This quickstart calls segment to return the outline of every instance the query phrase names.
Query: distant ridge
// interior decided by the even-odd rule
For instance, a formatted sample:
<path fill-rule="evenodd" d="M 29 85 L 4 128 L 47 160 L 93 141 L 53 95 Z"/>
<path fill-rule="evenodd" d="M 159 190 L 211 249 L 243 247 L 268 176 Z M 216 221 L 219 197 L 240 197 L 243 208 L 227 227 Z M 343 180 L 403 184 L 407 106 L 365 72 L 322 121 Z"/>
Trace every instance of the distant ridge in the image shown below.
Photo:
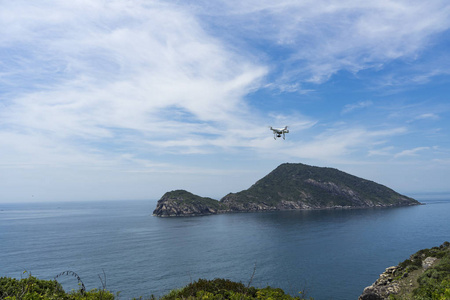
<path fill-rule="evenodd" d="M 178 190 L 166 193 L 158 202 L 153 214 L 160 217 L 181 216 L 195 216 L 234 212 L 319 209 L 386 207 L 416 205 L 420 204 L 417 200 L 400 194 L 387 187 L 372 181 L 366 180 L 332 168 L 310 166 L 299 163 L 283 163 L 248 189 L 237 193 L 230 193 L 219 201 L 209 198 L 204 198 L 183 190 Z"/>

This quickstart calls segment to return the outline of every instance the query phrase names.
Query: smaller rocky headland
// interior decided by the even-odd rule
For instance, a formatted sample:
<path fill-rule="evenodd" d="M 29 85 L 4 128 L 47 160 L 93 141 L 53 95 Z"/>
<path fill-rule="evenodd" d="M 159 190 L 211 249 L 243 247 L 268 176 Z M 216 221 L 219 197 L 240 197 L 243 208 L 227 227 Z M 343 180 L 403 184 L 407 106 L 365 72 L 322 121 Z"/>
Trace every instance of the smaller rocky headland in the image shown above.
<path fill-rule="evenodd" d="M 450 242 L 445 242 L 440 246 L 421 250 L 410 256 L 410 258 L 402 262 L 398 265 L 387 268 L 372 285 L 365 288 L 358 300 L 411 299 L 450 299 Z"/>
<path fill-rule="evenodd" d="M 165 193 L 157 203 L 156 209 L 153 211 L 153 215 L 161 217 L 171 217 L 194 216 L 210 215 L 219 213 L 223 213 L 226 209 L 224 205 L 218 201 L 213 199 L 196 195 L 184 190 L 177 190 Z"/>
<path fill-rule="evenodd" d="M 279 166 L 263 178 L 259 180 L 248 189 L 237 193 L 230 193 L 219 200 L 198 196 L 184 190 L 177 190 L 165 193 L 158 202 L 153 214 L 154 216 L 165 217 L 199 216 L 235 212 L 254 212 L 284 210 L 338 209 L 407 206 L 420 204 L 417 200 L 400 194 L 387 187 L 380 184 L 345 173 L 336 169 L 311 166 L 300 164 L 285 163 Z"/>

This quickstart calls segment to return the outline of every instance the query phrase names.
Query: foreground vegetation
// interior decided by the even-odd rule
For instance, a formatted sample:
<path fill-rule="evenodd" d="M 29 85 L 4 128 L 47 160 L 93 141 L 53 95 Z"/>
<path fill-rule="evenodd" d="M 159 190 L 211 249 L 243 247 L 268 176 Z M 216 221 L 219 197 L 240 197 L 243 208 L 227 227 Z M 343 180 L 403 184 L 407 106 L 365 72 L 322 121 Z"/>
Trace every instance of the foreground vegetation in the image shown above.
<path fill-rule="evenodd" d="M 55 280 L 40 280 L 30 275 L 26 278 L 23 278 L 19 280 L 14 278 L 2 277 L 0 279 L 0 300 L 36 300 L 40 299 L 45 300 L 76 300 L 81 299 L 86 300 L 92 300 L 96 299 L 109 300 L 115 299 L 115 295 L 108 291 L 94 289 L 90 291 L 86 291 L 83 287 L 76 291 L 66 293 L 60 284 Z"/>
<path fill-rule="evenodd" d="M 163 296 L 160 300 L 179 300 L 183 299 L 192 300 L 198 300 L 202 299 L 207 300 L 220 300 L 224 299 L 237 300 L 254 300 L 252 299 L 265 300 L 277 299 L 284 300 L 299 300 L 304 298 L 291 296 L 284 293 L 283 289 L 267 287 L 260 289 L 246 286 L 243 284 L 224 279 L 218 279 L 210 280 L 200 279 L 196 282 L 192 283 L 185 287 L 179 290 L 174 290 L 167 295 Z"/>
<path fill-rule="evenodd" d="M 395 300 L 406 299 L 423 300 L 427 299 L 436 300 L 450 299 L 450 242 L 445 242 L 441 246 L 421 250 L 411 256 L 396 267 L 387 268 L 393 270 L 382 284 L 382 288 L 388 285 L 394 285 L 398 287 L 397 291 L 386 296 L 375 295 L 359 299 L 388 299 Z M 120 299 L 119 293 L 115 294 L 107 290 L 103 279 L 99 276 L 104 288 L 87 291 L 80 277 L 73 272 L 67 271 L 58 275 L 55 280 L 40 280 L 28 274 L 26 278 L 18 279 L 6 277 L 0 278 L 0 300 L 47 300 L 92 300 L 96 299 L 103 300 Z M 289 300 L 304 300 L 304 294 L 300 292 L 296 297 L 286 294 L 282 289 L 269 287 L 263 288 L 258 288 L 225 279 L 216 279 L 212 280 L 200 279 L 183 288 L 172 291 L 166 295 L 162 296 L 159 300 Z M 77 278 L 80 288 L 76 291 L 66 292 L 57 280 L 60 275 L 69 275 Z M 157 300 L 153 295 L 146 298 L 141 297 L 135 300 Z"/>
<path fill-rule="evenodd" d="M 389 299 L 418 299 L 416 300 L 428 299 L 445 300 L 450 299 L 450 242 L 445 242 L 440 246 L 421 250 L 414 254 L 408 259 L 399 264 L 399 268 L 394 273 L 395 279 L 402 283 L 404 287 L 398 295 L 391 295 Z M 428 258 L 435 258 L 434 263 L 429 267 L 424 268 L 424 261 Z"/>
<path fill-rule="evenodd" d="M 305 299 L 300 297 L 293 297 L 284 293 L 283 289 L 267 287 L 260 289 L 246 286 L 243 284 L 224 279 L 218 279 L 210 280 L 201 279 L 181 289 L 172 291 L 168 294 L 160 298 L 160 300 L 220 300 L 224 299 L 237 300 L 270 300 L 274 299 L 285 300 L 300 300 Z M 96 299 L 101 300 L 107 300 L 120 299 L 118 294 L 114 294 L 104 289 L 99 290 L 95 289 L 87 292 L 81 282 L 79 291 L 65 292 L 60 284 L 55 280 L 40 280 L 30 275 L 26 278 L 18 279 L 4 277 L 0 278 L 0 300 L 35 300 L 39 299 L 46 300 L 92 300 Z M 157 298 L 153 296 L 146 298 L 140 297 L 141 300 L 145 299 L 156 300 Z"/>

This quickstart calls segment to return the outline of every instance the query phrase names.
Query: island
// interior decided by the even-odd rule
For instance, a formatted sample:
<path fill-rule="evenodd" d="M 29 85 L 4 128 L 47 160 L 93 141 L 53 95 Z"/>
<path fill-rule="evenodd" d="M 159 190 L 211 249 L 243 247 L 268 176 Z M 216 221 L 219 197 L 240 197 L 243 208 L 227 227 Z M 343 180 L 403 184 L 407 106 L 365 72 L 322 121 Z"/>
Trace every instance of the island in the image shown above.
<path fill-rule="evenodd" d="M 235 193 L 230 193 L 219 200 L 198 196 L 184 190 L 177 190 L 165 193 L 157 203 L 156 208 L 153 212 L 153 216 L 166 217 L 200 216 L 236 212 L 255 212 L 285 210 L 340 209 L 386 207 L 418 205 L 422 203 L 414 199 L 400 194 L 385 186 L 368 180 L 357 177 L 333 168 L 311 166 L 299 163 L 283 163 L 248 189 Z"/>

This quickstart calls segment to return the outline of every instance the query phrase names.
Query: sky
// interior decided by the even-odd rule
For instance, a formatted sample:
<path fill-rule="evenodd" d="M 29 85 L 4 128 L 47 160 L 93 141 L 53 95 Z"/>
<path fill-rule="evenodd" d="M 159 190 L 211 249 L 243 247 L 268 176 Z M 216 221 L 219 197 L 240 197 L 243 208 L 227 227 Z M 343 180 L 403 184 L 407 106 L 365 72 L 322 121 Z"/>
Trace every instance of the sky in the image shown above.
<path fill-rule="evenodd" d="M 406 195 L 450 192 L 450 3 L 446 0 L 315 1 L 221 0 L 204 1 L 104 0 L 41 1 L 0 0 L 0 202 L 26 202 L 158 199 L 168 190 L 185 189 L 197 195 L 219 199 L 229 193 L 246 189 L 282 163 L 301 163 L 323 167 L 331 167 L 380 183 Z M 285 139 L 275 139 L 268 126 L 281 127 L 288 125 L 290 130 Z"/>

